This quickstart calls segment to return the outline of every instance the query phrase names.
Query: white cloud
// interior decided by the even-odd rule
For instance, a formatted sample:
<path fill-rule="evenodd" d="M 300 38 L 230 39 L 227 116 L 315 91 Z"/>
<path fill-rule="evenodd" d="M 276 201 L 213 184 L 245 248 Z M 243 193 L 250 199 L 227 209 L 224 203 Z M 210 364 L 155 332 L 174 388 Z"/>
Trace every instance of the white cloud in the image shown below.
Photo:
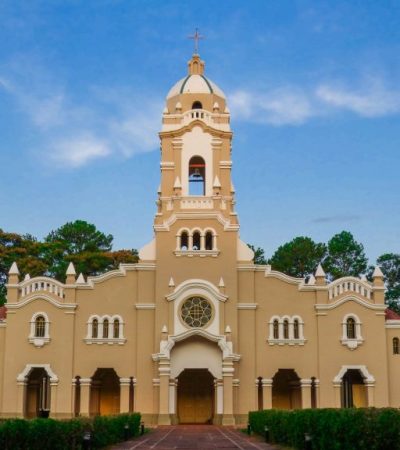
<path fill-rule="evenodd" d="M 344 111 L 349 111 L 361 117 L 372 118 L 392 115 L 400 113 L 400 90 L 389 89 L 383 80 L 372 80 L 368 79 L 367 82 L 360 83 L 357 88 L 343 87 L 341 83 L 335 82 L 320 84 L 313 88 L 298 88 L 291 86 L 268 90 L 235 90 L 228 98 L 233 116 L 239 120 L 270 124 L 274 126 L 293 125 L 300 125 L 315 117 L 320 117 Z"/>
<path fill-rule="evenodd" d="M 232 113 L 236 118 L 261 123 L 266 123 L 277 126 L 286 125 L 298 125 L 303 123 L 315 114 L 312 103 L 304 91 L 290 87 L 271 90 L 266 92 L 238 90 L 228 97 Z"/>
<path fill-rule="evenodd" d="M 385 87 L 382 82 L 375 82 L 370 85 L 362 89 L 354 90 L 327 84 L 319 86 L 316 90 L 316 94 L 319 99 L 332 107 L 340 109 L 346 109 L 364 117 L 377 117 L 394 114 L 400 112 L 400 93 Z"/>
<path fill-rule="evenodd" d="M 68 167 L 75 168 L 81 167 L 95 159 L 102 158 L 111 155 L 111 150 L 107 142 L 99 139 L 94 136 L 88 135 L 75 136 L 70 139 L 62 139 L 53 143 L 53 145 L 49 147 L 49 154 L 52 160 L 53 160 L 61 166 L 67 165 Z"/>
<path fill-rule="evenodd" d="M 143 92 L 138 93 L 124 89 L 99 87 L 90 89 L 85 97 L 74 101 L 72 96 L 42 70 L 29 70 L 26 74 L 22 65 L 14 62 L 11 69 L 3 68 L 2 72 L 6 72 L 6 77 L 0 72 L 0 89 L 4 89 L 14 99 L 18 109 L 28 117 L 42 140 L 40 155 L 41 160 L 51 161 L 61 168 L 79 168 L 95 160 L 118 155 L 129 157 L 135 154 L 153 150 L 158 147 L 158 134 L 163 104 L 150 96 L 146 97 Z"/>

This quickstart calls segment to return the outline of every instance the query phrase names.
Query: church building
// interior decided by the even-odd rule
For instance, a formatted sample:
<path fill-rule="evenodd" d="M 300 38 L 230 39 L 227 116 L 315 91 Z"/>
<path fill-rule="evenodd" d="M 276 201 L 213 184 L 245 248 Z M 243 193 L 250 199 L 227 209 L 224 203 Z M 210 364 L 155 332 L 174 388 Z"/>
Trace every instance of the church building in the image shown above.
<path fill-rule="evenodd" d="M 196 52 L 188 63 L 188 73 L 172 87 L 167 96 L 159 135 L 161 146 L 161 178 L 154 221 L 154 239 L 140 250 L 138 264 L 121 264 L 119 269 L 86 279 L 69 264 L 64 283 L 45 277 L 21 279 L 15 262 L 10 269 L 7 290 L 6 316 L 0 322 L 0 417 L 34 417 L 45 414 L 58 418 L 140 411 L 146 424 L 211 423 L 227 425 L 246 423 L 249 410 L 280 408 L 400 407 L 400 317 L 385 307 L 383 275 L 377 266 L 371 283 L 364 278 L 347 277 L 328 283 L 321 265 L 309 279 L 294 278 L 273 270 L 269 265 L 254 265 L 252 250 L 241 240 L 232 175 L 232 136 L 229 107 L 224 92 L 205 75 L 205 65 Z"/>

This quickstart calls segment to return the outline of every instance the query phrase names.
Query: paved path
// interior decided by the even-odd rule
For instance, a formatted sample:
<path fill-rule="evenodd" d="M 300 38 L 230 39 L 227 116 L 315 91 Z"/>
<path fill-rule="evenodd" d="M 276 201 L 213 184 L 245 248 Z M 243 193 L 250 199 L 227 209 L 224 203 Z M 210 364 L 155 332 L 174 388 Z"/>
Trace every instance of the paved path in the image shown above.
<path fill-rule="evenodd" d="M 265 443 L 258 437 L 253 436 L 249 437 L 243 433 L 232 428 L 214 426 L 212 425 L 179 425 L 177 426 L 161 426 L 153 430 L 141 437 L 112 447 L 111 450 L 170 450 L 174 449 L 225 450 L 277 450 L 277 447 Z"/>

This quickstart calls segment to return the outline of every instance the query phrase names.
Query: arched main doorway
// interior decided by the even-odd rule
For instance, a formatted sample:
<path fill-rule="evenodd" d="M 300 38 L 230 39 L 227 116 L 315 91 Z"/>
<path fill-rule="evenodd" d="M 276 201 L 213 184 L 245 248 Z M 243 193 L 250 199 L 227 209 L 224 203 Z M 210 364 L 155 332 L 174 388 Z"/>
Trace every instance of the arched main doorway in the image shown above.
<path fill-rule="evenodd" d="M 118 414 L 120 410 L 120 385 L 119 378 L 113 368 L 103 368 L 101 369 L 97 369 L 92 379 L 90 394 L 90 415 L 107 415 Z"/>
<path fill-rule="evenodd" d="M 294 409 L 301 408 L 301 390 L 300 379 L 293 369 L 279 369 L 273 378 L 272 393 L 272 408 L 283 409 Z"/>
<path fill-rule="evenodd" d="M 178 419 L 180 423 L 212 423 L 214 415 L 214 378 L 207 369 L 186 369 L 178 376 L 178 384 L 177 407 Z"/>
<path fill-rule="evenodd" d="M 41 417 L 41 411 L 50 411 L 50 378 L 45 369 L 41 367 L 36 367 L 31 370 L 27 378 L 26 395 L 26 414 L 27 418 Z"/>
<path fill-rule="evenodd" d="M 348 369 L 343 376 L 342 380 L 341 399 L 343 408 L 360 407 L 367 407 L 367 394 L 366 387 L 364 383 L 364 379 L 358 369 Z"/>

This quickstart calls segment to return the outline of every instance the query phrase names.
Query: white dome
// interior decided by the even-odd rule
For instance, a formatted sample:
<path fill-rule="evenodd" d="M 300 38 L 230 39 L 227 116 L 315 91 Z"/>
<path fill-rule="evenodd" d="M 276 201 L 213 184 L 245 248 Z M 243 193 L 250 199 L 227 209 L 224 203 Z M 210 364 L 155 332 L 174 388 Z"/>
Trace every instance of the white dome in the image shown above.
<path fill-rule="evenodd" d="M 225 95 L 221 89 L 214 83 L 203 75 L 197 74 L 192 74 L 180 80 L 172 87 L 167 96 L 167 99 L 177 95 L 187 93 L 202 94 L 206 93 L 207 94 L 213 93 L 225 99 Z"/>

